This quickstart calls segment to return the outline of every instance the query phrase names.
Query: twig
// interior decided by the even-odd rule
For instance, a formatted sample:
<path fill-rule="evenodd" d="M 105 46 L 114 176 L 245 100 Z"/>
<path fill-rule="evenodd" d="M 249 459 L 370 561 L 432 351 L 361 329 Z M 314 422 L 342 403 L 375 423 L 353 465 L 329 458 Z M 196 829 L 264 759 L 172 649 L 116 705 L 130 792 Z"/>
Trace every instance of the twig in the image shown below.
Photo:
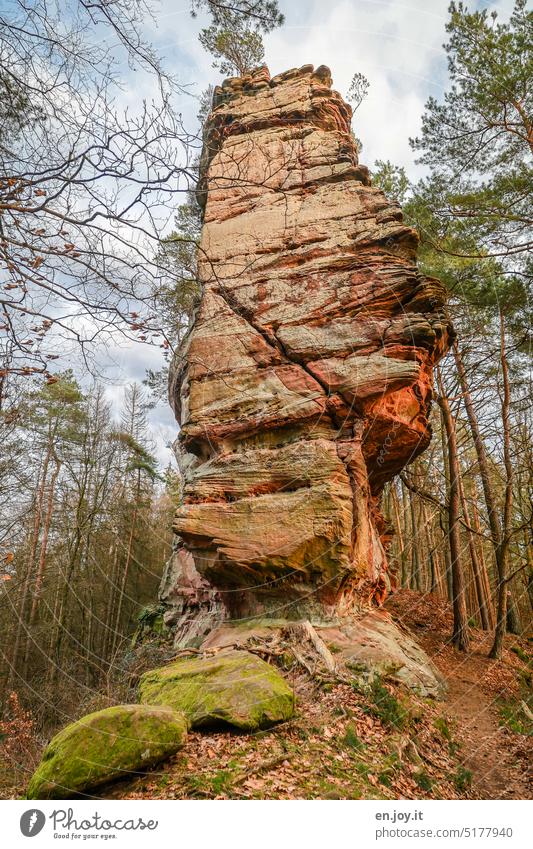
<path fill-rule="evenodd" d="M 308 673 L 312 677 L 314 677 L 314 672 L 312 668 L 296 649 L 292 645 L 291 649 L 297 661 Z"/>
<path fill-rule="evenodd" d="M 286 752 L 261 762 L 256 765 L 249 768 L 238 775 L 236 782 L 240 782 L 253 775 L 258 775 L 271 770 L 285 761 L 290 759 L 291 755 Z"/>

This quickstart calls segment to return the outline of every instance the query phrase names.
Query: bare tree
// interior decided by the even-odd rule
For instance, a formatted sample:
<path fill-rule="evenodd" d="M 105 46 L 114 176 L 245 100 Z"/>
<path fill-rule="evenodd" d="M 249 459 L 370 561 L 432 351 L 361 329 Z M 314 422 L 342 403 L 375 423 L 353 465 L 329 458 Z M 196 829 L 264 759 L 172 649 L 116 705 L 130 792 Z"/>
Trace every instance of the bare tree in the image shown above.
<path fill-rule="evenodd" d="M 17 0 L 0 14 L 0 173 L 0 324 L 0 369 L 49 374 L 50 361 L 76 344 L 87 354 L 87 345 L 100 335 L 120 331 L 131 337 L 164 345 L 157 317 L 150 311 L 150 294 L 166 272 L 157 249 L 158 240 L 181 196 L 193 182 L 189 167 L 195 142 L 169 104 L 177 86 L 165 75 L 152 48 L 141 39 L 140 23 L 149 11 L 143 0 L 117 0 L 113 3 L 60 0 L 42 0 L 29 4 Z M 153 102 L 140 102 L 135 109 L 121 109 L 116 101 L 120 86 L 119 66 L 126 61 L 140 73 L 155 75 L 156 83 Z"/>

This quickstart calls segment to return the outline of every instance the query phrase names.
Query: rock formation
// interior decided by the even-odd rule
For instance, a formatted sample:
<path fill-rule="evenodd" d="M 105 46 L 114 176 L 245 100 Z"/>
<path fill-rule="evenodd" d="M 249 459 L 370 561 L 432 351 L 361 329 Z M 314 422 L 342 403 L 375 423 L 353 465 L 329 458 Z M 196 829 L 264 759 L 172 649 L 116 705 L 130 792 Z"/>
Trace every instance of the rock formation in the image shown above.
<path fill-rule="evenodd" d="M 278 671 L 255 655 L 260 651 L 284 664 L 287 655 L 308 671 L 321 662 L 331 681 L 355 679 L 359 688 L 377 675 L 438 698 L 445 687 L 429 658 L 386 612 L 369 609 L 372 598 L 381 604 L 390 586 L 385 550 L 388 532 L 379 509 L 382 486 L 428 445 L 432 367 L 448 346 L 441 285 L 420 275 L 415 266 L 417 233 L 403 223 L 401 209 L 371 185 L 367 169 L 359 165 L 355 141 L 350 130 L 351 110 L 332 89 L 329 69 L 307 66 L 270 78 L 266 67 L 217 87 L 206 131 L 198 195 L 205 207 L 199 262 L 202 292 L 194 323 L 173 364 L 169 395 L 181 428 L 177 443 L 185 493 L 174 524 L 178 542 L 163 579 L 161 601 L 178 646 L 200 645 L 201 650 L 141 676 L 138 705 L 120 705 L 93 713 L 62 730 L 50 743 L 28 787 L 28 798 L 58 798 L 88 792 L 109 781 L 169 757 L 183 746 L 188 725 L 201 728 L 222 723 L 244 731 L 267 727 L 294 715 L 294 694 Z M 313 652 L 312 667 L 302 655 Z"/>
<path fill-rule="evenodd" d="M 371 185 L 368 169 L 358 163 L 357 146 L 350 128 L 351 109 L 332 88 L 329 69 L 305 66 L 271 78 L 265 66 L 244 78 L 229 79 L 217 88 L 206 128 L 198 194 L 205 211 L 198 266 L 202 292 L 194 323 L 176 357 L 171 375 L 170 396 L 180 427 L 178 447 L 185 494 L 174 523 L 178 543 L 164 578 L 161 596 L 178 643 L 184 644 L 210 631 L 218 622 L 256 616 L 326 622 L 385 598 L 390 585 L 385 549 L 388 531 L 379 509 L 382 486 L 425 449 L 431 437 L 428 422 L 433 366 L 448 347 L 448 327 L 442 312 L 443 292 L 439 283 L 420 274 L 416 267 L 417 233 L 403 222 L 400 206 Z"/>

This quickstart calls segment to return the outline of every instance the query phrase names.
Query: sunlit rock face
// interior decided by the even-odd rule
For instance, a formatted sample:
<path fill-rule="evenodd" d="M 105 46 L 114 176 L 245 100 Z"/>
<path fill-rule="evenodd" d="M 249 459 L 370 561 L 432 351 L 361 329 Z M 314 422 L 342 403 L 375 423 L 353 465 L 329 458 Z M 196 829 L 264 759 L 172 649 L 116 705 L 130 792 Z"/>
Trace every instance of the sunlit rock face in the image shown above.
<path fill-rule="evenodd" d="M 417 233 L 403 222 L 401 208 L 372 186 L 367 168 L 359 164 L 349 107 L 332 87 L 329 69 L 305 66 L 271 78 L 265 66 L 246 77 L 228 80 L 215 91 L 213 108 L 206 127 L 198 196 L 205 208 L 199 262 L 202 296 L 193 325 L 174 362 L 169 393 L 180 426 L 179 451 L 185 494 L 174 523 L 178 544 L 163 583 L 162 598 L 167 606 L 167 620 L 185 640 L 208 631 L 215 621 L 262 615 L 283 619 L 340 617 L 385 596 L 390 585 L 384 545 L 388 532 L 378 508 L 383 485 L 424 449 L 431 438 L 428 423 L 433 365 L 448 347 L 448 328 L 442 312 L 443 292 L 439 283 L 420 274 L 416 266 Z"/>

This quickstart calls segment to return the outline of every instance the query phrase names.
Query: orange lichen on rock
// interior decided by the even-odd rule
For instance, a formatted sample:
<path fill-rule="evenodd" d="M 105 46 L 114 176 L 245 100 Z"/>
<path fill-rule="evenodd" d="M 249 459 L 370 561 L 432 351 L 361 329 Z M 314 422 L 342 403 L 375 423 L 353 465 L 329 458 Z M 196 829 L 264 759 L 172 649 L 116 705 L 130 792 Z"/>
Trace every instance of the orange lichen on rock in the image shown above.
<path fill-rule="evenodd" d="M 178 441 L 185 494 L 173 525 L 179 543 L 164 580 L 162 598 L 167 606 L 167 620 L 184 640 L 206 632 L 215 621 L 256 616 L 327 619 L 386 596 L 389 580 L 384 543 L 388 533 L 378 508 L 383 485 L 428 446 L 433 365 L 447 350 L 449 331 L 443 312 L 443 291 L 438 281 L 424 277 L 416 268 L 417 233 L 403 222 L 400 206 L 371 185 L 368 169 L 360 165 L 350 125 L 351 109 L 332 88 L 329 70 L 308 65 L 271 78 L 266 67 L 215 88 L 212 111 L 206 124 L 198 196 L 205 210 L 198 264 L 202 293 L 195 320 L 174 361 L 169 394 L 181 428 Z"/>

